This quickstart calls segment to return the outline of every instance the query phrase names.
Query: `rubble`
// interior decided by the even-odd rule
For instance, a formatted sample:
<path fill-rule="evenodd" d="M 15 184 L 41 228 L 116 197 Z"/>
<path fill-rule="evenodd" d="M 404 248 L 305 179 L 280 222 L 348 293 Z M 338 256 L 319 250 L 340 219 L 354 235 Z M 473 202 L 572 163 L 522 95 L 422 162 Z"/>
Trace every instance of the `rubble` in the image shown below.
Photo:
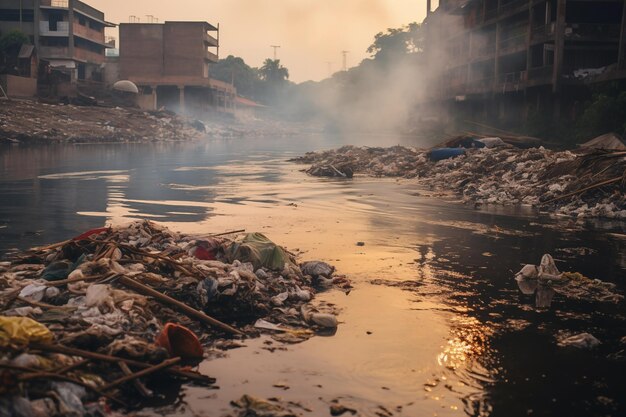
<path fill-rule="evenodd" d="M 33 101 L 17 100 L 0 100 L 0 144 L 4 142 L 9 143 L 46 144 L 58 142 L 141 142 L 190 140 L 199 137 L 205 133 L 192 126 L 191 120 L 166 111 L 144 111 L 133 108 L 82 106 L 38 103 Z"/>
<path fill-rule="evenodd" d="M 199 237 L 180 235 L 149 221 L 139 221 L 123 226 L 93 229 L 73 239 L 21 253 L 0 264 L 0 380 L 21 382 L 0 390 L 0 401 L 12 403 L 16 416 L 32 415 L 34 409 L 45 408 L 48 416 L 70 410 L 75 416 L 85 415 L 90 407 L 135 407 L 143 396 L 150 397 L 153 392 L 142 383 L 154 375 L 209 385 L 216 380 L 188 369 L 203 359 L 205 349 L 222 347 L 227 341 L 267 333 L 279 341 L 295 343 L 305 340 L 328 327 L 337 327 L 337 319 L 327 307 L 309 305 L 317 290 L 314 277 L 303 273 L 294 256 L 261 234 L 246 234 L 236 239 L 227 238 L 230 234 Z M 334 267 L 325 278 L 343 288 L 350 288 L 346 277 L 333 275 Z"/>
<path fill-rule="evenodd" d="M 623 191 L 626 186 L 626 152 L 584 148 L 574 151 L 554 151 L 540 147 L 524 149 L 497 142 L 500 146 L 475 148 L 470 147 L 448 159 L 432 161 L 428 150 L 398 146 L 383 148 L 345 146 L 338 149 L 318 152 L 310 152 L 291 161 L 311 165 L 305 172 L 314 176 L 349 177 L 345 172 L 378 177 L 397 177 L 415 180 L 418 186 L 437 191 L 450 192 L 460 196 L 465 203 L 476 205 L 487 204 L 532 206 L 558 214 L 580 218 L 597 217 L 626 219 L 626 195 Z"/>

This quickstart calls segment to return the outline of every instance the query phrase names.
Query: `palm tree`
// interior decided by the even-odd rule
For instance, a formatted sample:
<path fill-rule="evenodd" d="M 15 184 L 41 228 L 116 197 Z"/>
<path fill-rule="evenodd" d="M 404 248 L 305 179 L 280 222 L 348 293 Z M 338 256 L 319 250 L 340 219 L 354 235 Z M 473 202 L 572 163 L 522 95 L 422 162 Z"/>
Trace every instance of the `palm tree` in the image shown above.
<path fill-rule="evenodd" d="M 289 79 L 289 74 L 288 69 L 280 64 L 280 60 L 274 60 L 267 58 L 262 66 L 259 71 L 262 79 L 272 84 L 280 84 L 284 82 Z"/>

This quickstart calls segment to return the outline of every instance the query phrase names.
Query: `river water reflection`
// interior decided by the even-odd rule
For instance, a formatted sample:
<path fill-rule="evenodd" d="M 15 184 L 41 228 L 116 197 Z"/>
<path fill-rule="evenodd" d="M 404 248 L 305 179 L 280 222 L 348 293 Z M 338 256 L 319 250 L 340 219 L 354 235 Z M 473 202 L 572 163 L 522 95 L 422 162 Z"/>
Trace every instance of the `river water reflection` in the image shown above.
<path fill-rule="evenodd" d="M 336 304 L 341 311 L 339 331 L 332 337 L 316 337 L 306 342 L 270 352 L 265 338 L 246 341 L 246 346 L 201 364 L 203 371 L 218 379 L 219 391 L 190 387 L 183 388 L 178 400 L 152 410 L 155 414 L 220 416 L 229 409 L 229 401 L 246 394 L 268 397 L 277 396 L 302 404 L 302 415 L 328 415 L 328 404 L 334 399 L 358 409 L 361 416 L 534 415 L 625 415 L 626 409 L 625 359 L 620 338 L 626 335 L 624 302 L 617 306 L 570 300 L 557 296 L 550 311 L 536 312 L 531 298 L 521 295 L 512 277 L 523 263 L 538 263 L 543 253 L 553 253 L 560 268 L 617 283 L 622 293 L 626 282 L 626 224 L 618 223 L 577 224 L 569 220 L 551 220 L 523 210 L 486 209 L 479 211 L 433 198 L 406 180 L 357 178 L 350 180 L 310 178 L 286 160 L 306 151 L 334 147 L 347 143 L 374 146 L 419 145 L 409 138 L 367 136 L 220 140 L 180 144 L 118 145 L 79 145 L 38 148 L 7 148 L 0 150 L 0 251 L 5 252 L 65 239 L 90 228 L 145 217 L 186 233 L 205 233 L 241 229 L 261 231 L 275 241 L 303 252 L 301 258 L 327 260 L 352 279 L 356 288 L 348 295 L 332 291 L 318 296 L 320 300 Z M 555 337 L 562 332 L 591 332 L 604 343 L 595 352 L 580 352 L 556 348 Z M 591 248 L 577 256 L 580 247 Z"/>

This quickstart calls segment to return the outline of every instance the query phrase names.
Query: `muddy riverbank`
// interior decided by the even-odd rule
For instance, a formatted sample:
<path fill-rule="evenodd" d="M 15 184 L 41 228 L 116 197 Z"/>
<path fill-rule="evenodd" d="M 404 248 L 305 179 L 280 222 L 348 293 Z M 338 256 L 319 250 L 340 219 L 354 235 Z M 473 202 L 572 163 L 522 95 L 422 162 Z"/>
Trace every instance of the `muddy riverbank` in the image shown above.
<path fill-rule="evenodd" d="M 271 120 L 258 120 L 254 119 L 240 120 L 231 115 L 223 115 L 200 121 L 167 111 L 145 111 L 133 108 L 47 104 L 34 101 L 12 99 L 14 100 L 0 100 L 0 144 L 16 144 L 35 145 L 61 143 L 105 143 L 183 141 L 205 138 L 230 138 L 278 136 L 289 137 L 307 132 L 310 134 L 319 132 L 318 128 L 306 129 L 299 125 Z"/>

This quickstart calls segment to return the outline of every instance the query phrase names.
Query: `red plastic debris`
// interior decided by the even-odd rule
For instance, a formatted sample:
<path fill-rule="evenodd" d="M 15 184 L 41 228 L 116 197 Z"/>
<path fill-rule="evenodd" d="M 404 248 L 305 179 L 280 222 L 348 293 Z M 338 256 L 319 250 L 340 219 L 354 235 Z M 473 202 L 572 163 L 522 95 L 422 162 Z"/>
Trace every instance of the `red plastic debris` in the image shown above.
<path fill-rule="evenodd" d="M 93 235 L 99 234 L 103 232 L 107 232 L 111 230 L 109 227 L 104 227 L 100 228 L 92 229 L 84 233 L 73 238 L 72 240 L 77 241 L 84 240 L 88 238 Z"/>
<path fill-rule="evenodd" d="M 162 331 L 156 339 L 155 344 L 166 349 L 171 357 L 180 357 L 183 359 L 203 359 L 203 348 L 194 332 L 183 326 L 173 323 L 166 323 Z"/>
<path fill-rule="evenodd" d="M 215 251 L 210 251 L 205 248 L 205 247 L 201 246 L 197 246 L 195 249 L 194 254 L 193 252 L 194 257 L 200 260 L 215 260 L 216 258 L 214 252 Z"/>

